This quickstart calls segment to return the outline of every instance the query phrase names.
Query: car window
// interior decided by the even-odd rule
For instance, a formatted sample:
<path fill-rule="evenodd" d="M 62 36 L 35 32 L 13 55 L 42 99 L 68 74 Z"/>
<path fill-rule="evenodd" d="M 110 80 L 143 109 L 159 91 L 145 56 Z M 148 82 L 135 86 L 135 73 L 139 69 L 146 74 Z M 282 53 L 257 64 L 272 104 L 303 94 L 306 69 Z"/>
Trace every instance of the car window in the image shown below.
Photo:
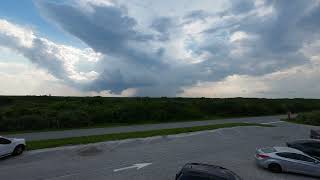
<path fill-rule="evenodd" d="M 286 158 L 291 159 L 302 161 L 310 162 L 314 162 L 315 160 L 306 156 L 300 154 L 292 153 L 277 153 L 278 156 Z"/>
<path fill-rule="evenodd" d="M 289 155 L 291 154 L 290 153 L 277 153 L 278 156 L 291 159 L 293 157 Z"/>
<path fill-rule="evenodd" d="M 183 175 L 178 179 L 181 180 L 210 180 L 209 177 L 205 177 L 194 175 Z"/>
<path fill-rule="evenodd" d="M 303 155 L 297 154 L 296 153 L 295 158 L 298 160 L 309 162 L 313 162 L 316 160 L 313 160 L 313 159 Z"/>
<path fill-rule="evenodd" d="M 198 173 L 184 173 L 186 174 L 182 174 L 180 178 L 177 180 L 227 180 L 226 178 L 220 177 L 214 175 L 210 175 Z"/>
<path fill-rule="evenodd" d="M 10 144 L 12 142 L 9 140 L 4 138 L 0 138 L 0 144 Z"/>

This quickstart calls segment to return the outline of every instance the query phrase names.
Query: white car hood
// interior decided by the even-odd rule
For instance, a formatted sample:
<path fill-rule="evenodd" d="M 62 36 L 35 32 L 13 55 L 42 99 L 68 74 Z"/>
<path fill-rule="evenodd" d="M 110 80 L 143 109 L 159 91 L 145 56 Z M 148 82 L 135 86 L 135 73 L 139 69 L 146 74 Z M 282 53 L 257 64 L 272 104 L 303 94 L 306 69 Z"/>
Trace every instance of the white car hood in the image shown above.
<path fill-rule="evenodd" d="M 17 144 L 24 144 L 25 145 L 26 144 L 25 139 L 21 138 L 6 138 L 12 141 L 12 143 Z"/>

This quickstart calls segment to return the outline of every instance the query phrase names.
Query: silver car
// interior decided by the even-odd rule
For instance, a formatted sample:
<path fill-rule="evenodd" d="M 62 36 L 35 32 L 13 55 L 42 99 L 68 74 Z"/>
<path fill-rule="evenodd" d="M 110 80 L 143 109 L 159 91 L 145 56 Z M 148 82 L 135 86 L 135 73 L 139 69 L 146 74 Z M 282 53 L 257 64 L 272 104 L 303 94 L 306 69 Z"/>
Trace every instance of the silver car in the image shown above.
<path fill-rule="evenodd" d="M 309 156 L 299 150 L 287 147 L 273 147 L 269 148 L 262 148 L 256 150 L 255 158 L 258 165 L 262 167 L 266 168 L 273 172 L 277 173 L 282 172 L 288 172 L 297 173 L 320 177 L 320 162 L 316 159 Z"/>

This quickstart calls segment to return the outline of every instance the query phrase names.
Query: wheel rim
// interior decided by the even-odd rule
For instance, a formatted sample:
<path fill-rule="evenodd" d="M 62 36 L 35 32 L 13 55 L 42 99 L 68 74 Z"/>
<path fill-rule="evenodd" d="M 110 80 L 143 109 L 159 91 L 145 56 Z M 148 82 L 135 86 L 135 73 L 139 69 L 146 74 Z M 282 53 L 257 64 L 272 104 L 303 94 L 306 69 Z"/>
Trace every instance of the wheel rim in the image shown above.
<path fill-rule="evenodd" d="M 279 172 L 280 170 L 279 166 L 277 165 L 272 165 L 270 168 L 271 171 L 275 172 Z"/>
<path fill-rule="evenodd" d="M 21 146 L 19 146 L 18 148 L 17 146 L 16 152 L 17 154 L 21 154 L 23 150 Z"/>

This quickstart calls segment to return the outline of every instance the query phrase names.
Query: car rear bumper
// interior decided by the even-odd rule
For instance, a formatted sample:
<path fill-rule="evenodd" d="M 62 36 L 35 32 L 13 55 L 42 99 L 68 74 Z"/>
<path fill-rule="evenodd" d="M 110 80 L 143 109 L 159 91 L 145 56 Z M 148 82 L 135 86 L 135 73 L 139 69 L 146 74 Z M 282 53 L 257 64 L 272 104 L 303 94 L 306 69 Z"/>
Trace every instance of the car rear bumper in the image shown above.
<path fill-rule="evenodd" d="M 264 159 L 260 158 L 259 159 L 256 155 L 254 156 L 256 164 L 261 167 L 266 168 L 267 168 L 267 164 Z"/>

